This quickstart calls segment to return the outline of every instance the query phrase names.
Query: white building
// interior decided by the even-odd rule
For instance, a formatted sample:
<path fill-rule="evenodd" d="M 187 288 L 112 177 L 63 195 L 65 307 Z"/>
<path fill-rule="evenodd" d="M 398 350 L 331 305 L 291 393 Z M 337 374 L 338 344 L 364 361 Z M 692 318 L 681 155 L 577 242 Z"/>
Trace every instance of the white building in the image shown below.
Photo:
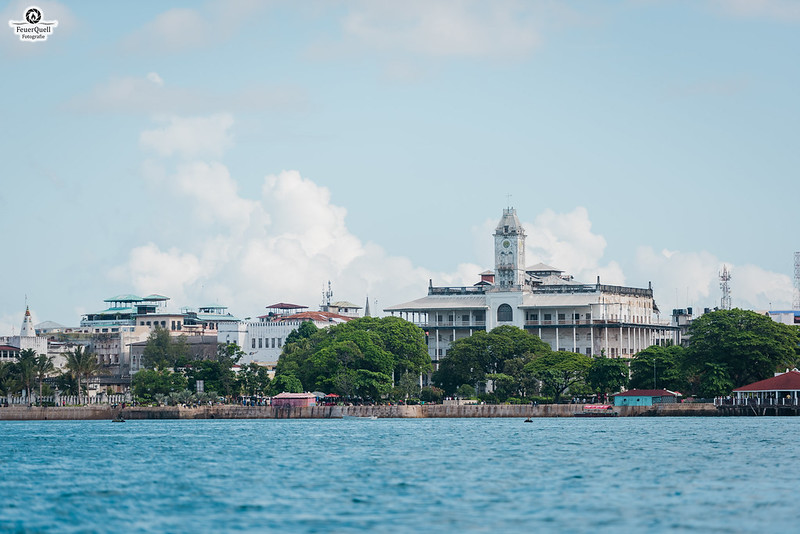
<path fill-rule="evenodd" d="M 241 347 L 245 354 L 239 364 L 256 363 L 271 368 L 275 366 L 286 342 L 287 336 L 304 322 L 313 322 L 317 328 L 323 328 L 358 318 L 357 311 L 360 307 L 348 302 L 324 304 L 320 307 L 337 311 L 307 311 L 307 306 L 281 302 L 267 306 L 268 313 L 259 317 L 254 321 L 245 320 L 234 323 L 219 324 L 218 339 L 220 343 L 235 343 Z M 337 312 L 346 310 L 347 315 Z"/>
<path fill-rule="evenodd" d="M 525 233 L 513 208 L 505 209 L 494 234 L 495 254 L 495 270 L 481 273 L 481 280 L 471 287 L 434 287 L 431 282 L 426 297 L 386 308 L 385 312 L 402 317 L 422 327 L 427 333 L 429 353 L 436 368 L 454 340 L 466 337 L 479 330 L 490 330 L 501 325 L 513 325 L 537 335 L 554 349 L 577 352 L 593 356 L 628 357 L 653 344 L 680 343 L 678 329 L 658 320 L 658 310 L 654 300 L 652 287 L 638 288 L 600 284 L 599 276 L 595 284 L 579 283 L 559 269 L 541 263 L 525 268 Z"/>
<path fill-rule="evenodd" d="M 33 349 L 37 355 L 42 354 L 47 354 L 48 349 L 47 338 L 36 334 L 29 308 L 26 305 L 26 311 L 23 320 L 19 335 L 5 336 L 0 338 L 0 345 L 14 347 L 20 350 Z M 7 359 L 11 359 L 10 352 L 6 352 Z"/>

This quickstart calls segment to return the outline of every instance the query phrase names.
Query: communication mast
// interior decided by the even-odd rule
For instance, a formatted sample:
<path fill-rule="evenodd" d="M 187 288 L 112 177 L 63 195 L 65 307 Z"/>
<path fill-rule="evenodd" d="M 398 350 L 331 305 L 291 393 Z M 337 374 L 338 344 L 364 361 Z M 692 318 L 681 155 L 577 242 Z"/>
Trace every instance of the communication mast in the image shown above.
<path fill-rule="evenodd" d="M 719 275 L 720 283 L 720 287 L 722 291 L 721 306 L 720 306 L 722 310 L 731 310 L 731 299 L 729 282 L 731 279 L 731 274 L 729 270 L 728 272 L 727 266 L 723 265 L 723 269 Z"/>
<path fill-rule="evenodd" d="M 795 252 L 794 257 L 794 289 L 793 310 L 800 310 L 800 252 Z"/>

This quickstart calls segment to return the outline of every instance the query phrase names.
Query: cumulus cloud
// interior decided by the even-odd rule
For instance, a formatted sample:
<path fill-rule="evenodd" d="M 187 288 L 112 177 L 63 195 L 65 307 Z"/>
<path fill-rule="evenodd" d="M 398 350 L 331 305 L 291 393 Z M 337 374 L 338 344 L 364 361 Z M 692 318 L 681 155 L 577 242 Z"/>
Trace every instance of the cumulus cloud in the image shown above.
<path fill-rule="evenodd" d="M 228 114 L 219 114 L 206 117 L 200 117 L 186 118 L 173 116 L 159 120 L 164 125 L 158 129 L 144 131 L 140 136 L 140 145 L 144 148 L 152 150 L 162 156 L 170 156 L 176 154 L 189 158 L 196 156 L 207 156 L 218 157 L 233 144 L 230 128 L 233 124 L 233 117 Z"/>
<path fill-rule="evenodd" d="M 494 2 L 414 0 L 400 3 L 387 1 L 367 1 L 351 3 L 349 12 L 342 20 L 342 30 L 345 36 L 373 49 L 404 52 L 437 57 L 509 57 L 526 55 L 538 45 L 540 38 L 536 25 L 536 13 L 530 3 L 504 0 Z"/>
<path fill-rule="evenodd" d="M 548 209 L 538 215 L 533 223 L 524 223 L 528 235 L 527 242 L 526 259 L 529 265 L 540 262 L 548 264 L 572 274 L 577 280 L 589 283 L 595 282 L 597 276 L 601 276 L 601 282 L 608 284 L 625 284 L 625 277 L 618 263 L 612 261 L 606 264 L 601 263 L 607 243 L 604 237 L 592 231 L 588 211 L 583 207 L 578 207 L 568 213 L 557 213 Z"/>
<path fill-rule="evenodd" d="M 792 281 L 789 276 L 764 270 L 757 266 L 748 264 L 737 266 L 729 262 L 724 262 L 708 252 L 685 252 L 664 250 L 657 252 L 650 247 L 641 247 L 637 250 L 636 261 L 636 269 L 650 277 L 656 285 L 655 291 L 663 313 L 669 313 L 672 308 L 684 308 L 692 305 L 698 308 L 712 308 L 720 306 L 722 294 L 719 285 L 719 273 L 725 265 L 731 273 L 732 277 L 730 283 L 732 306 L 747 309 L 790 308 L 793 291 Z"/>

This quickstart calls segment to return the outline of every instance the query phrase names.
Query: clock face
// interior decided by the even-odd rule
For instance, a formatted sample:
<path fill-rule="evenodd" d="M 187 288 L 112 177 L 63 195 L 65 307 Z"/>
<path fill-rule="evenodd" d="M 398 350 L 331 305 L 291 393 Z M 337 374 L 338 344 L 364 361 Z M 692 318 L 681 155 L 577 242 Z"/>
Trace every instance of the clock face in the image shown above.
<path fill-rule="evenodd" d="M 508 240 L 504 240 L 502 244 L 504 248 L 508 248 L 510 245 L 510 241 Z"/>

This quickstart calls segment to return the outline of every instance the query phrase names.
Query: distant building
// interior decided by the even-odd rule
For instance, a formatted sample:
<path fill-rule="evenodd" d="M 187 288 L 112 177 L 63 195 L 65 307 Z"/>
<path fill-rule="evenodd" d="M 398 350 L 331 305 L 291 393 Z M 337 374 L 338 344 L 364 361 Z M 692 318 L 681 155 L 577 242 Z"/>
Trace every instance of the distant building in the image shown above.
<path fill-rule="evenodd" d="M 773 321 L 784 324 L 798 326 L 796 325 L 800 325 L 800 310 L 776 311 L 770 310 L 765 314 L 770 317 Z"/>
<path fill-rule="evenodd" d="M 669 404 L 676 403 L 678 395 L 677 393 L 662 389 L 660 390 L 640 390 L 635 389 L 613 395 L 615 406 L 652 406 L 658 404 Z"/>
<path fill-rule="evenodd" d="M 733 390 L 737 403 L 741 403 L 754 402 L 762 404 L 776 404 L 780 403 L 797 405 L 800 400 L 800 373 L 796 368 L 782 373 L 776 373 L 773 377 L 743 386 Z"/>
<path fill-rule="evenodd" d="M 241 347 L 245 354 L 239 364 L 256 363 L 272 368 L 276 365 L 288 335 L 303 323 L 308 321 L 312 322 L 319 328 L 325 328 L 332 325 L 352 320 L 355 316 L 326 311 L 306 311 L 308 307 L 302 305 L 281 302 L 266 306 L 268 313 L 258 317 L 256 321 L 245 320 L 234 323 L 221 324 L 218 334 L 219 343 L 235 343 Z M 338 308 L 332 305 L 328 308 Z"/>
<path fill-rule="evenodd" d="M 48 350 L 47 337 L 37 335 L 36 331 L 33 325 L 29 308 L 27 305 L 19 335 L 6 336 L 0 337 L 0 344 L 3 345 L 17 348 L 19 351 L 31 349 L 37 354 L 47 354 Z"/>
<path fill-rule="evenodd" d="M 652 287 L 640 288 L 601 284 L 599 278 L 595 284 L 587 284 L 576 281 L 561 270 L 541 263 L 525 267 L 525 232 L 513 208 L 505 209 L 494 233 L 495 269 L 480 273 L 480 281 L 470 287 L 434 287 L 431 281 L 426 296 L 413 301 L 388 307 L 384 311 L 404 318 L 418 325 L 426 331 L 428 348 L 435 370 L 454 340 L 467 337 L 480 330 L 489 330 L 502 325 L 517 326 L 537 335 L 555 350 L 564 350 L 595 356 L 602 354 L 613 358 L 630 357 L 649 346 L 680 342 L 678 327 L 658 320 L 659 311 L 654 299 Z"/>

